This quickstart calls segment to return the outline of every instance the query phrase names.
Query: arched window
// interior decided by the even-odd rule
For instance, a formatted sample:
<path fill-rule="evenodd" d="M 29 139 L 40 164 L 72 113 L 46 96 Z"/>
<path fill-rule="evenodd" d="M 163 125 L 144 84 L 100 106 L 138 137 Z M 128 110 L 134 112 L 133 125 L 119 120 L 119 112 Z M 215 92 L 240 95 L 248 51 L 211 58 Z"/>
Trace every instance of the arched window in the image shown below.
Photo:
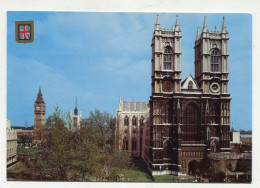
<path fill-rule="evenodd" d="M 232 164 L 230 163 L 227 164 L 227 169 L 231 171 L 232 171 Z"/>
<path fill-rule="evenodd" d="M 125 116 L 124 121 L 124 126 L 128 126 L 129 124 L 129 120 L 128 116 Z"/>
<path fill-rule="evenodd" d="M 188 89 L 192 89 L 193 88 L 193 84 L 191 80 L 188 84 Z"/>
<path fill-rule="evenodd" d="M 220 64 L 219 66 L 221 58 L 219 50 L 215 49 L 211 52 L 211 71 L 214 72 L 219 72 L 220 70 Z"/>
<path fill-rule="evenodd" d="M 172 51 L 170 48 L 171 47 L 167 47 L 164 52 L 163 57 L 163 66 L 164 70 L 168 70 L 172 69 L 173 52 Z"/>
<path fill-rule="evenodd" d="M 210 124 L 218 124 L 220 123 L 219 119 L 220 120 L 219 114 L 220 114 L 219 110 L 220 111 L 217 103 L 216 103 L 212 105 L 210 112 Z"/>
<path fill-rule="evenodd" d="M 128 150 L 128 142 L 127 138 L 124 138 L 123 143 L 123 150 Z"/>
<path fill-rule="evenodd" d="M 137 118 L 134 116 L 133 115 L 132 122 L 132 126 L 136 126 L 137 124 Z"/>
<path fill-rule="evenodd" d="M 182 129 L 183 133 L 182 137 L 184 141 L 199 141 L 200 139 L 200 129 L 199 131 L 200 123 L 200 113 L 199 109 L 194 103 L 190 103 L 185 109 L 183 115 L 183 127 Z"/>
<path fill-rule="evenodd" d="M 134 137 L 132 140 L 132 150 L 135 151 L 137 146 L 136 143 L 136 139 Z"/>
<path fill-rule="evenodd" d="M 143 121 L 144 121 L 143 115 L 140 119 L 140 127 L 144 126 L 143 125 Z"/>

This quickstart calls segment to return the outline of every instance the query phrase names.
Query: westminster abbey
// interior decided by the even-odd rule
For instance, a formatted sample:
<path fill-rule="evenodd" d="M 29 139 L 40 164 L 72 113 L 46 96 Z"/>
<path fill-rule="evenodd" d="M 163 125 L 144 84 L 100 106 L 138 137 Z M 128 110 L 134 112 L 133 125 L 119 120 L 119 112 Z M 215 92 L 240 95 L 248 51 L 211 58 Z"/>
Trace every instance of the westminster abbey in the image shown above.
<path fill-rule="evenodd" d="M 178 17 L 176 19 L 176 23 L 172 30 L 162 30 L 159 20 L 159 15 L 157 18 L 152 39 L 151 82 L 152 91 L 149 103 L 137 104 L 142 106 L 136 108 L 137 102 L 127 102 L 120 100 L 119 108 L 117 110 L 116 145 L 119 149 L 127 150 L 133 154 L 142 157 L 153 175 L 166 174 L 173 174 L 177 175 L 186 174 L 207 173 L 216 158 L 220 161 L 234 158 L 230 151 L 230 103 L 231 99 L 228 90 L 229 73 L 228 72 L 228 41 L 229 39 L 224 17 L 221 31 L 216 30 L 209 32 L 207 25 L 205 16 L 202 31 L 197 30 L 197 34 L 194 42 L 195 58 L 194 56 L 195 72 L 194 78 L 191 74 L 184 80 L 181 80 L 181 45 L 182 35 Z M 130 109 L 131 104 L 133 106 L 131 111 Z M 133 126 L 130 122 L 135 122 Z"/>

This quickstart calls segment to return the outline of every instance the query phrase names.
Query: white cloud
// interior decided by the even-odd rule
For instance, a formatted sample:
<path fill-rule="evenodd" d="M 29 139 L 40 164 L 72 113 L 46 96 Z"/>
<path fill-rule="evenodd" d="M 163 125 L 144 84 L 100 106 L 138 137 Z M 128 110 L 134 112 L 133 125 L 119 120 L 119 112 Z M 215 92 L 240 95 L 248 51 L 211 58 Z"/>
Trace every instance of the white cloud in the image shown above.
<path fill-rule="evenodd" d="M 45 21 L 37 21 L 35 25 L 38 33 L 41 35 L 48 35 L 48 39 L 53 41 L 54 46 L 70 49 L 74 52 L 86 50 L 86 46 L 95 50 L 122 52 L 128 53 L 133 52 L 135 53 L 142 52 L 149 47 L 152 36 L 150 24 L 142 24 L 141 17 L 137 14 L 129 16 L 112 13 L 83 13 L 79 14 L 73 13 L 55 13 L 49 15 Z M 151 33 L 148 37 L 147 33 Z M 148 45 L 144 43 L 148 41 Z M 134 36 L 133 33 L 137 33 Z"/>

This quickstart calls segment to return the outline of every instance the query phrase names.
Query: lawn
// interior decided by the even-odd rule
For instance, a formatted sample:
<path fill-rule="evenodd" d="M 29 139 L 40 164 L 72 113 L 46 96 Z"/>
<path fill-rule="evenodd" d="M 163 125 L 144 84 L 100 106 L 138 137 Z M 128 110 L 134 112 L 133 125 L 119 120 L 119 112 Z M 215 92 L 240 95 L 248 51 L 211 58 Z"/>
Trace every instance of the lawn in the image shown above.
<path fill-rule="evenodd" d="M 169 183 L 192 183 L 193 181 L 193 179 L 179 179 L 179 177 L 178 176 L 170 175 L 154 175 L 153 178 L 152 178 L 146 165 L 144 161 L 140 158 L 133 158 L 132 160 L 134 164 L 134 169 L 130 170 L 128 169 L 124 169 L 123 171 L 124 177 L 124 181 L 127 182 L 146 182 Z"/>
<path fill-rule="evenodd" d="M 124 181 L 135 182 L 151 182 L 153 181 L 150 175 L 149 176 L 149 171 L 146 166 L 145 162 L 140 158 L 133 158 L 132 160 L 134 164 L 134 168 L 133 170 L 125 169 L 123 171 L 124 177 L 125 175 Z"/>
<path fill-rule="evenodd" d="M 174 177 L 173 175 L 155 175 L 153 176 L 155 181 L 155 182 L 166 183 L 171 183 L 175 181 L 173 181 Z"/>

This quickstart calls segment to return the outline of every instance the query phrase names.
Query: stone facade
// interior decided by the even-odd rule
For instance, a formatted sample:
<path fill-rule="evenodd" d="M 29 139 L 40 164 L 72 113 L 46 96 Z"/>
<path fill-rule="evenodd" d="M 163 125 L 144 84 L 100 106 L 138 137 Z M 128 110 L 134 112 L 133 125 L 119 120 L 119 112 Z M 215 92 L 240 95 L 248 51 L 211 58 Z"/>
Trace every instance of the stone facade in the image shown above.
<path fill-rule="evenodd" d="M 230 95 L 227 90 L 228 86 L 228 53 L 227 49 L 228 43 L 228 35 L 224 19 L 223 20 L 222 30 L 209 32 L 207 28 L 206 19 L 204 19 L 203 29 L 201 34 L 197 30 L 197 36 L 195 40 L 195 79 L 190 74 L 182 83 L 180 78 L 181 72 L 181 42 L 182 36 L 179 21 L 177 16 L 175 27 L 171 30 L 162 30 L 157 16 L 152 42 L 152 93 L 150 99 L 150 116 L 148 125 L 150 126 L 150 143 L 147 142 L 147 156 L 146 160 L 153 175 L 154 174 L 188 174 L 201 173 L 208 168 L 207 154 L 212 153 L 230 152 L 229 140 L 230 112 Z"/>
<path fill-rule="evenodd" d="M 10 119 L 7 119 L 6 133 L 7 135 L 7 166 L 9 166 L 17 161 L 17 134 L 16 130 L 15 130 L 12 128 L 11 127 Z"/>
<path fill-rule="evenodd" d="M 138 128 L 142 142 L 136 155 L 132 152 L 133 156 L 139 156 L 139 149 L 141 148 L 141 155 L 153 175 L 171 174 L 178 175 L 197 175 L 207 177 L 211 176 L 215 180 L 220 180 L 223 173 L 226 181 L 235 174 L 238 182 L 238 176 L 244 176 L 244 181 L 250 181 L 251 159 L 250 148 L 239 147 L 239 148 L 230 147 L 230 103 L 231 99 L 228 90 L 229 75 L 228 70 L 228 41 L 229 39 L 224 17 L 221 31 L 214 30 L 210 32 L 207 27 L 206 18 L 204 18 L 203 28 L 201 34 L 197 28 L 197 35 L 195 41 L 195 78 L 190 74 L 186 79 L 181 82 L 181 42 L 182 36 L 179 21 L 177 16 L 175 26 L 170 30 L 162 30 L 157 16 L 152 42 L 152 58 L 151 62 L 152 74 L 152 91 L 149 103 L 146 110 L 139 112 L 134 110 L 130 111 L 123 108 L 128 105 L 135 105 L 134 101 L 131 103 L 123 102 L 120 97 L 119 106 L 117 110 L 117 125 L 115 143 L 118 148 L 123 148 L 125 142 L 129 145 L 127 149 L 131 148 L 131 143 L 135 127 L 131 126 L 133 117 L 139 118 L 144 117 L 142 129 Z"/>
<path fill-rule="evenodd" d="M 73 131 L 80 130 L 81 126 L 82 116 L 82 112 L 80 111 L 79 115 L 78 112 L 75 107 L 74 113 L 73 115 L 72 111 L 70 111 L 69 118 L 70 123 L 69 124 L 69 130 Z"/>
<path fill-rule="evenodd" d="M 78 115 L 77 102 L 77 98 L 76 96 L 76 100 L 74 112 L 74 115 L 71 110 L 70 112 L 69 117 L 69 130 L 74 132 L 75 131 L 80 130 L 81 126 L 82 117 L 82 113 L 81 110 L 79 114 Z"/>
<path fill-rule="evenodd" d="M 229 143 L 234 144 L 240 144 L 241 142 L 240 136 L 240 132 L 236 131 L 232 131 L 234 132 L 231 132 L 231 141 L 230 139 L 231 142 Z"/>
<path fill-rule="evenodd" d="M 44 137 L 45 119 L 45 103 L 43 99 L 43 96 L 41 92 L 41 88 L 39 88 L 39 91 L 37 95 L 37 98 L 34 104 L 34 142 L 35 144 L 39 144 L 43 141 Z"/>
<path fill-rule="evenodd" d="M 252 161 L 252 153 L 235 153 L 231 152 L 233 153 L 212 153 L 207 156 L 210 160 L 210 165 L 208 173 L 215 181 L 237 182 L 246 182 L 251 181 Z"/>
<path fill-rule="evenodd" d="M 252 144 L 252 134 L 242 134 L 241 132 L 240 137 L 240 139 L 242 144 Z"/>
<path fill-rule="evenodd" d="M 17 126 L 15 127 L 11 127 L 16 130 L 17 134 L 17 142 L 18 146 L 24 146 L 31 147 L 33 143 L 34 137 L 34 129 L 33 125 L 32 127 L 20 127 L 22 126 L 18 127 Z"/>
<path fill-rule="evenodd" d="M 143 122 L 144 121 L 146 112 L 148 108 L 148 103 L 142 102 L 129 102 L 123 101 L 120 96 L 119 104 L 118 108 L 116 112 L 116 119 L 115 140 L 115 147 L 119 149 L 129 151 L 133 157 L 140 157 L 142 152 Z"/>

